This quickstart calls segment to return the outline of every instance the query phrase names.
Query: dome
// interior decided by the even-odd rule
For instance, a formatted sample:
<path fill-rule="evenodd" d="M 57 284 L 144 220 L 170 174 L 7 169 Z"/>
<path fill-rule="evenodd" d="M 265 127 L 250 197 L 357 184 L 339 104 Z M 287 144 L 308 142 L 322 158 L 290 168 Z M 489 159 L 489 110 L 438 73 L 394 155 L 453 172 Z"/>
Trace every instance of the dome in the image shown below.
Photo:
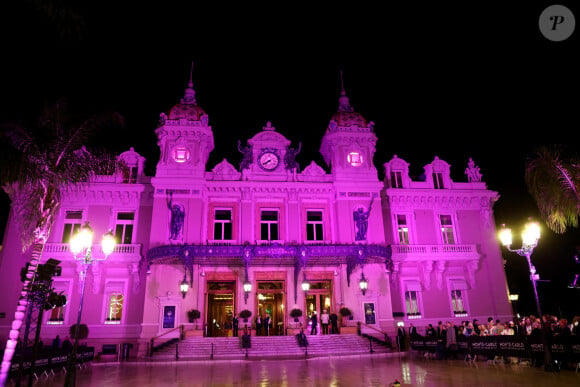
<path fill-rule="evenodd" d="M 340 127 L 349 127 L 354 126 L 363 127 L 367 128 L 368 124 L 367 120 L 359 113 L 355 112 L 353 108 L 350 105 L 349 99 L 344 89 L 341 91 L 341 95 L 339 99 L 339 107 L 337 112 L 332 116 L 331 121 L 331 127 L 335 126 Z"/>
<path fill-rule="evenodd" d="M 175 120 L 182 119 L 197 121 L 201 120 L 202 116 L 207 115 L 202 108 L 196 105 L 188 104 L 183 104 L 181 103 L 174 106 L 171 110 L 169 115 L 169 119 Z"/>
<path fill-rule="evenodd" d="M 195 91 L 193 88 L 193 83 L 190 79 L 188 86 L 185 90 L 185 93 L 179 104 L 175 104 L 170 111 L 168 118 L 172 120 L 185 119 L 195 121 L 200 121 L 202 116 L 206 115 L 205 111 L 197 105 L 195 98 Z"/>

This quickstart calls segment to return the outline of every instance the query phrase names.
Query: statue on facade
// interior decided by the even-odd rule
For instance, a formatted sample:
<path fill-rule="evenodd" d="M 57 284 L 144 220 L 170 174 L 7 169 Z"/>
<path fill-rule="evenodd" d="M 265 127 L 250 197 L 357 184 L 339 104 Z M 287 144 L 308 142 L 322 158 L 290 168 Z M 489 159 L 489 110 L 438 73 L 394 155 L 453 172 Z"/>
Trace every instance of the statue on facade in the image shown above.
<path fill-rule="evenodd" d="M 249 168 L 252 162 L 252 151 L 251 146 L 247 146 L 243 147 L 241 146 L 241 142 L 242 141 L 238 140 L 238 149 L 240 153 L 242 153 L 243 157 L 241 161 L 240 162 L 240 171 L 243 172 L 244 170 Z"/>
<path fill-rule="evenodd" d="M 466 176 L 467 175 L 469 183 L 470 182 L 480 182 L 482 177 L 482 175 L 480 172 L 480 168 L 476 166 L 472 158 L 469 158 L 468 166 L 465 171 Z"/>
<path fill-rule="evenodd" d="M 160 115 L 159 124 L 159 126 L 162 126 L 166 124 L 167 118 L 167 116 L 163 111 Z"/>
<path fill-rule="evenodd" d="M 298 148 L 290 148 L 289 146 L 286 152 L 284 160 L 285 162 L 286 168 L 294 173 L 298 172 L 299 168 L 299 163 L 295 160 L 296 156 L 300 153 L 301 149 L 301 141 L 298 146 Z"/>
<path fill-rule="evenodd" d="M 359 241 L 366 240 L 366 235 L 368 228 L 368 219 L 374 199 L 374 196 L 373 196 L 368 208 L 365 212 L 363 207 L 357 209 L 353 212 L 353 216 L 355 223 L 355 241 Z"/>
<path fill-rule="evenodd" d="M 183 224 L 185 212 L 183 206 L 172 201 L 172 192 L 167 199 L 167 206 L 170 211 L 170 240 L 177 240 L 181 239 L 182 233 Z"/>

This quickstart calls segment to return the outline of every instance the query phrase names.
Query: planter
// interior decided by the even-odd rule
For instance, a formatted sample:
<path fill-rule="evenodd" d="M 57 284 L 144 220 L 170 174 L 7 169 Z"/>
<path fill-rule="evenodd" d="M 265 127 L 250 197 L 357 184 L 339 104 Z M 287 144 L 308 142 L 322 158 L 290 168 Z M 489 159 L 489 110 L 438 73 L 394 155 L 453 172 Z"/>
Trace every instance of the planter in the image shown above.
<path fill-rule="evenodd" d="M 358 328 L 355 326 L 344 326 L 339 328 L 340 334 L 357 334 L 358 332 Z"/>
<path fill-rule="evenodd" d="M 289 336 L 294 336 L 300 333 L 301 329 L 302 328 L 287 328 L 286 331 L 286 335 Z M 306 331 L 305 332 L 306 334 Z"/>

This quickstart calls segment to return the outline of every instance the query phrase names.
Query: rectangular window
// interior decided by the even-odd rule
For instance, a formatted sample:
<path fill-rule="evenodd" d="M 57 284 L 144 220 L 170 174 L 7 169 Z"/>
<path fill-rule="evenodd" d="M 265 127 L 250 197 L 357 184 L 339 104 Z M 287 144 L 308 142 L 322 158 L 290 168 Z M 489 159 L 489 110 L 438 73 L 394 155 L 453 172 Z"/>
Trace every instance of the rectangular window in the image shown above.
<path fill-rule="evenodd" d="M 232 240 L 232 211 L 225 209 L 216 209 L 214 217 L 214 240 Z"/>
<path fill-rule="evenodd" d="M 134 212 L 119 212 L 117 215 L 117 219 L 115 229 L 115 236 L 117 244 L 132 244 L 132 239 L 134 223 Z"/>
<path fill-rule="evenodd" d="M 400 171 L 392 171 L 391 174 L 391 184 L 392 188 L 403 188 L 402 179 L 402 172 Z"/>
<path fill-rule="evenodd" d="M 419 291 L 406 291 L 405 294 L 405 299 L 406 309 L 407 315 L 420 315 L 419 304 L 418 295 Z"/>
<path fill-rule="evenodd" d="M 62 307 L 56 307 L 50 310 L 50 316 L 49 314 L 48 324 L 54 324 L 63 323 L 64 321 L 64 306 Z"/>
<path fill-rule="evenodd" d="M 409 234 L 406 219 L 406 215 L 397 215 L 397 224 L 398 234 L 399 244 L 403 244 L 408 245 L 409 243 Z"/>
<path fill-rule="evenodd" d="M 451 245 L 449 244 L 455 244 L 454 234 L 453 230 L 452 217 L 449 215 L 440 215 L 441 231 L 442 238 L 443 244 Z"/>
<path fill-rule="evenodd" d="M 443 179 L 443 174 L 439 172 L 435 172 L 437 173 L 433 173 L 433 180 L 434 188 L 437 189 L 442 189 L 444 188 Z"/>
<path fill-rule="evenodd" d="M 63 229 L 62 243 L 66 243 L 66 244 L 70 243 L 72 236 L 78 232 L 82 224 L 82 211 L 66 211 L 64 228 Z"/>
<path fill-rule="evenodd" d="M 464 313 L 465 309 L 462 294 L 462 290 L 456 289 L 451 291 L 451 297 L 453 312 L 456 314 Z"/>
<path fill-rule="evenodd" d="M 106 321 L 109 322 L 120 322 L 122 317 L 124 298 L 123 294 L 119 293 L 113 293 L 108 295 L 108 307 Z"/>
<path fill-rule="evenodd" d="M 307 225 L 306 223 L 307 238 L 306 239 L 310 241 L 320 241 L 324 240 L 323 235 L 323 228 L 322 211 L 307 211 Z"/>
<path fill-rule="evenodd" d="M 261 231 L 261 240 L 278 240 L 278 211 L 272 210 L 263 210 L 261 213 L 261 219 L 260 223 Z"/>

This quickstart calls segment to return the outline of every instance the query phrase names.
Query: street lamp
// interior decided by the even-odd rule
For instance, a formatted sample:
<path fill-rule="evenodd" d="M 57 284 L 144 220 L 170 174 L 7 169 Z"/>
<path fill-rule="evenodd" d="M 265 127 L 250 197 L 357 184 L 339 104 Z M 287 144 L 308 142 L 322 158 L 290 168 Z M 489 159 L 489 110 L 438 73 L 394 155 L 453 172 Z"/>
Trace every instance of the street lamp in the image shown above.
<path fill-rule="evenodd" d="M 365 295 L 368 288 L 368 282 L 366 278 L 365 277 L 364 272 L 362 272 L 361 277 L 359 283 L 360 288 L 363 295 Z"/>
<path fill-rule="evenodd" d="M 305 292 L 309 291 L 310 287 L 310 283 L 308 282 L 306 278 L 306 274 L 304 270 L 303 276 L 303 280 L 301 284 L 301 287 L 304 292 Z"/>
<path fill-rule="evenodd" d="M 187 294 L 189 287 L 186 276 L 186 273 L 184 273 L 184 277 L 182 281 L 180 283 L 180 292 L 182 293 L 182 297 L 185 298 L 186 294 Z"/>
<path fill-rule="evenodd" d="M 528 263 L 530 273 L 530 277 L 533 287 L 537 310 L 542 326 L 542 338 L 544 350 L 544 370 L 552 372 L 557 370 L 552 361 L 551 349 L 546 336 L 546 331 L 547 327 L 542 315 L 537 288 L 537 282 L 539 279 L 539 274 L 536 273 L 536 269 L 531 260 L 531 256 L 535 247 L 537 246 L 540 235 L 540 228 L 538 222 L 529 221 L 525 226 L 522 236 L 522 247 L 519 249 L 511 249 L 512 239 L 511 230 L 502 225 L 502 229 L 499 233 L 499 238 L 502 244 L 508 251 L 517 253 L 519 255 L 525 257 Z"/>
<path fill-rule="evenodd" d="M 116 244 L 115 238 L 111 230 L 104 235 L 101 244 L 101 248 L 103 253 L 103 257 L 94 257 L 92 253 L 94 230 L 90 227 L 89 222 L 86 222 L 71 240 L 70 247 L 75 259 L 82 264 L 79 275 L 81 291 L 76 327 L 74 335 L 74 344 L 69 359 L 65 383 L 65 386 L 74 386 L 76 383 L 76 354 L 78 346 L 80 325 L 81 321 L 86 279 L 87 274 L 89 269 L 96 260 L 106 260 L 109 255 L 113 252 Z"/>

